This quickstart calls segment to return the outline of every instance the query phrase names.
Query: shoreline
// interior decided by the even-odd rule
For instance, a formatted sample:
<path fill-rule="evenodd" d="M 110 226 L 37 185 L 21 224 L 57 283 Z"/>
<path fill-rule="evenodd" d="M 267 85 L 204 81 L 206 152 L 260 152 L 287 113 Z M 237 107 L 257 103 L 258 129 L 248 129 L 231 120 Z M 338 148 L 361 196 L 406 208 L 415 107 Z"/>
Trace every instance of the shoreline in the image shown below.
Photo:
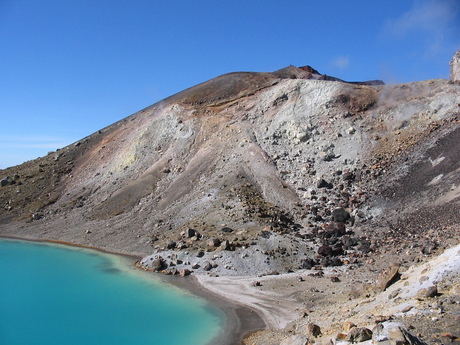
<path fill-rule="evenodd" d="M 292 321 L 294 321 L 299 313 L 299 301 L 294 294 L 289 294 L 276 293 L 272 291 L 264 291 L 253 284 L 256 280 L 260 285 L 271 284 L 276 284 L 277 281 L 285 279 L 292 279 L 294 275 L 286 274 L 281 275 L 260 277 L 244 276 L 230 276 L 212 277 L 201 275 L 195 277 L 203 289 L 205 289 L 225 300 L 231 301 L 256 312 L 262 319 L 267 329 L 283 329 Z"/>
<path fill-rule="evenodd" d="M 126 259 L 133 260 L 131 264 L 133 268 L 142 271 L 146 274 L 152 274 L 152 278 L 157 279 L 165 283 L 173 285 L 199 298 L 205 299 L 208 303 L 221 310 L 224 316 L 224 324 L 219 336 L 212 341 L 217 341 L 221 345 L 237 345 L 242 344 L 243 339 L 256 331 L 268 328 L 267 324 L 259 311 L 242 304 L 233 299 L 209 289 L 203 284 L 201 279 L 197 275 L 193 275 L 185 277 L 180 277 L 145 271 L 135 266 L 135 261 L 142 258 L 130 254 L 115 252 L 93 246 L 76 244 L 71 242 L 56 240 L 22 238 L 17 236 L 0 235 L 0 239 L 24 241 L 30 242 L 54 244 L 94 250 L 103 253 L 122 257 Z"/>
<path fill-rule="evenodd" d="M 210 344 L 218 343 L 220 345 L 237 345 L 242 344 L 243 339 L 255 332 L 267 328 L 267 324 L 262 316 L 258 311 L 220 294 L 216 293 L 202 285 L 199 278 L 202 276 L 192 275 L 185 277 L 170 276 L 166 275 L 161 275 L 159 279 L 185 290 L 196 296 L 205 300 L 222 311 L 225 316 L 225 323 L 220 335 L 216 338 Z"/>

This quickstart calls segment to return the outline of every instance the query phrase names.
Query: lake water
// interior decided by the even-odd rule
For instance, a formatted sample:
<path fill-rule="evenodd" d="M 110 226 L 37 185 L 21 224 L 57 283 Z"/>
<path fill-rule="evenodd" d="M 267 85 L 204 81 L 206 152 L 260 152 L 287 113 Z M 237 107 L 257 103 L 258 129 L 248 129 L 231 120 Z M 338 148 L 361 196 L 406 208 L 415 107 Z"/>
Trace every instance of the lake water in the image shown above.
<path fill-rule="evenodd" d="M 195 297 L 175 287 L 157 281 L 142 271 L 129 267 L 124 258 L 87 249 L 50 244 L 7 240 L 0 240 L 0 345 L 50 345 L 54 344 L 79 345 L 143 345 L 204 345 L 220 333 L 223 321 L 221 312 L 207 304 L 204 300 Z"/>

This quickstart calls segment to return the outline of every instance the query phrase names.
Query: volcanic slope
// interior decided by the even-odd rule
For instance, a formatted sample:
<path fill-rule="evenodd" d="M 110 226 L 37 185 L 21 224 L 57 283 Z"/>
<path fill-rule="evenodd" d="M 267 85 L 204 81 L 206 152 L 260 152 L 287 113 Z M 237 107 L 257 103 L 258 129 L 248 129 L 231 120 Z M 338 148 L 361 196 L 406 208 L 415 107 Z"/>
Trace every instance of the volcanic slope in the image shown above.
<path fill-rule="evenodd" d="M 260 256 L 260 264 L 222 269 L 221 274 L 259 274 L 274 270 L 285 271 L 297 269 L 316 256 L 318 247 L 326 243 L 322 235 L 328 225 L 340 236 L 352 230 L 356 233 L 365 221 L 366 228 L 398 226 L 421 212 L 426 215 L 433 209 L 441 209 L 447 215 L 435 225 L 452 226 L 459 222 L 454 212 L 445 211 L 457 207 L 458 185 L 458 138 L 459 86 L 444 80 L 434 80 L 398 85 L 358 85 L 327 79 L 312 68 L 290 66 L 274 73 L 237 72 L 221 76 L 183 91 L 47 156 L 1 171 L 2 185 L 0 193 L 2 234 L 22 237 L 65 241 L 143 256 L 166 249 L 179 252 L 230 250 L 239 258 L 242 250 Z M 407 216 L 399 214 L 402 203 Z"/>
<path fill-rule="evenodd" d="M 373 295 L 380 271 L 398 266 L 401 272 L 459 243 L 460 165 L 460 85 L 444 80 L 429 80 L 406 84 L 386 85 L 378 81 L 351 83 L 323 75 L 310 67 L 289 67 L 270 73 L 240 72 L 223 75 L 183 91 L 136 113 L 77 142 L 41 158 L 0 171 L 0 235 L 39 240 L 60 241 L 143 257 L 137 264 L 146 269 L 171 274 L 198 274 L 211 289 L 224 294 L 232 283 L 240 301 L 258 310 L 270 328 L 283 328 L 298 317 L 296 311 L 311 308 L 306 312 L 319 320 L 329 311 L 333 320 L 343 320 L 337 314 L 337 303 L 350 306 L 345 316 L 354 313 L 352 305 L 362 305 L 347 299 Z M 268 331 L 252 339 L 256 344 L 274 344 L 291 335 L 291 330 L 274 335 Z M 419 331 L 429 337 L 436 332 L 419 321 Z M 446 287 L 458 288 L 458 281 L 445 283 Z M 303 327 L 307 319 L 302 319 L 296 327 Z M 331 277 L 333 284 L 322 278 Z"/>

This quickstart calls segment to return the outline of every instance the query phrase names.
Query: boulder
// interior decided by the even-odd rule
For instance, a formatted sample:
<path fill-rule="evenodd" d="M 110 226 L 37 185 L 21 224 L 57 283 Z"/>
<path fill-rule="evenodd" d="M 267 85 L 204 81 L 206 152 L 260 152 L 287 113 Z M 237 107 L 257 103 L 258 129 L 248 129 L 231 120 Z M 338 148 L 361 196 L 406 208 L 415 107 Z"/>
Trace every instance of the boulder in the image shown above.
<path fill-rule="evenodd" d="M 347 335 L 345 339 L 345 340 L 350 342 L 353 343 L 357 343 L 365 341 L 372 339 L 373 332 L 369 329 L 364 327 L 353 327 Z"/>
<path fill-rule="evenodd" d="M 386 290 L 389 286 L 399 279 L 400 276 L 399 271 L 399 264 L 395 263 L 394 263 L 389 266 L 380 272 L 376 282 L 375 285 L 374 289 L 379 292 Z"/>
<path fill-rule="evenodd" d="M 343 173 L 342 178 L 345 181 L 354 181 L 355 179 L 355 175 L 354 173 L 350 171 L 345 171 L 347 172 Z"/>
<path fill-rule="evenodd" d="M 182 278 L 183 277 L 190 275 L 191 271 L 190 273 L 190 270 L 186 269 L 179 269 L 179 274 Z"/>
<path fill-rule="evenodd" d="M 428 286 L 430 287 L 420 289 L 417 293 L 417 298 L 422 299 L 436 297 L 438 294 L 437 286 L 435 285 Z"/>
<path fill-rule="evenodd" d="M 165 269 L 165 264 L 164 259 L 160 256 L 153 260 L 150 266 L 151 270 L 156 271 L 161 271 L 164 267 Z"/>
<path fill-rule="evenodd" d="M 227 240 L 225 240 L 221 242 L 220 247 L 223 250 L 231 250 L 232 248 L 231 243 Z"/>
<path fill-rule="evenodd" d="M 211 239 L 207 241 L 207 246 L 210 247 L 219 247 L 221 243 L 222 242 L 218 239 L 214 238 L 215 239 Z"/>
<path fill-rule="evenodd" d="M 197 239 L 201 238 L 201 236 L 195 229 L 189 228 L 185 231 L 185 236 L 188 238 L 196 237 Z"/>
<path fill-rule="evenodd" d="M 301 261 L 300 269 L 310 269 L 315 266 L 317 265 L 317 263 L 314 259 L 310 258 L 306 258 Z"/>
<path fill-rule="evenodd" d="M 7 185 L 11 183 L 11 181 L 10 177 L 4 177 L 6 178 L 2 178 L 0 182 L 0 183 L 2 187 Z"/>
<path fill-rule="evenodd" d="M 338 222 L 332 222 L 327 225 L 325 229 L 327 234 L 331 236 L 340 237 L 346 234 L 346 228 L 344 223 Z"/>
<path fill-rule="evenodd" d="M 317 325 L 313 323 L 310 323 L 306 325 L 307 330 L 307 334 L 311 337 L 315 337 L 315 338 L 321 335 L 321 330 L 320 326 Z"/>
<path fill-rule="evenodd" d="M 318 178 L 317 184 L 317 188 L 325 188 L 329 189 L 333 188 L 333 185 L 325 180 L 321 178 L 319 180 Z"/>
<path fill-rule="evenodd" d="M 167 249 L 174 249 L 176 246 L 176 242 L 171 240 L 168 240 L 166 244 Z"/>
<path fill-rule="evenodd" d="M 403 324 L 395 322 L 386 322 L 377 325 L 373 330 L 372 339 L 373 344 L 403 345 L 426 345 L 426 344 L 406 329 Z"/>
<path fill-rule="evenodd" d="M 325 257 L 333 255 L 333 250 L 331 246 L 327 245 L 323 245 L 318 248 L 318 254 Z"/>
<path fill-rule="evenodd" d="M 350 215 L 348 211 L 347 211 L 343 208 L 338 208 L 332 211 L 332 220 L 335 222 L 343 223 L 350 219 Z"/>

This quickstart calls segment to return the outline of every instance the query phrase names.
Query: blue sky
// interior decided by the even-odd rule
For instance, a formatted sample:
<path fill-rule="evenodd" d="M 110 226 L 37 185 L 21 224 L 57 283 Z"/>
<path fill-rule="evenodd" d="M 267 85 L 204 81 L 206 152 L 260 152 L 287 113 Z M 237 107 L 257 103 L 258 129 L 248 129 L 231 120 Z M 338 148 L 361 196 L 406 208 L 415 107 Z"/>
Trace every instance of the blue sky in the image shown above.
<path fill-rule="evenodd" d="M 352 81 L 357 80 L 382 79 L 388 84 L 449 77 L 449 61 L 456 50 L 460 49 L 460 0 L 399 0 L 377 1 L 362 0 L 344 1 L 294 0 L 290 1 L 256 0 L 221 0 L 167 1 L 145 0 L 97 0 L 84 2 L 72 0 L 0 0 L 0 169 L 42 156 L 78 140 L 174 93 L 224 73 L 238 71 L 273 71 L 289 65 L 301 66 L 310 65 L 322 73 Z"/>

